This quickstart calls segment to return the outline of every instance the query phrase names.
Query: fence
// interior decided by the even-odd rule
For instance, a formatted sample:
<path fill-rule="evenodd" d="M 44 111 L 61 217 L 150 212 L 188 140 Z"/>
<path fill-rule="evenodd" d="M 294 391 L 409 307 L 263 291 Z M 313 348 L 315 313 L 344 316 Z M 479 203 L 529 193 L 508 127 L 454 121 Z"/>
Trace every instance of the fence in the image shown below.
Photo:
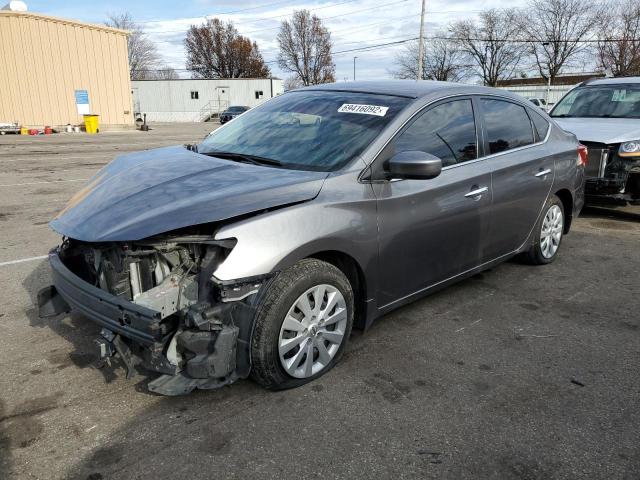
<path fill-rule="evenodd" d="M 546 102 L 552 105 L 556 103 L 570 90 L 576 86 L 574 85 L 567 85 L 551 86 L 549 90 L 549 98 L 547 99 L 547 85 L 533 85 L 531 86 L 520 86 L 498 87 L 500 88 L 516 94 L 518 94 L 526 98 L 542 98 L 548 101 Z"/>

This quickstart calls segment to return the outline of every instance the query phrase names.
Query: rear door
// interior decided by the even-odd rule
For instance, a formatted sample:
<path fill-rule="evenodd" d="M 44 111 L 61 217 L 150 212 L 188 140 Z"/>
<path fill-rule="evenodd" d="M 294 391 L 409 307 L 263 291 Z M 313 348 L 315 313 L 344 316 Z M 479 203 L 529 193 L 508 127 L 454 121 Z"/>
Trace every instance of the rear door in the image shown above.
<path fill-rule="evenodd" d="M 478 102 L 483 126 L 485 147 L 492 170 L 493 203 L 491 207 L 491 231 L 485 252 L 491 260 L 514 251 L 524 243 L 535 224 L 549 193 L 554 177 L 554 158 L 546 154 L 542 144 L 546 138 L 549 127 L 548 122 L 541 116 L 532 110 L 507 99 L 496 97 L 481 97 Z"/>
<path fill-rule="evenodd" d="M 391 180 L 373 184 L 378 208 L 380 289 L 377 303 L 383 308 L 482 263 L 484 258 L 483 246 L 489 232 L 489 211 L 491 203 L 491 172 L 487 162 L 478 159 L 478 133 L 473 103 L 470 97 L 444 101 L 429 108 L 420 114 L 402 131 L 391 142 L 376 161 L 377 166 L 382 164 L 396 153 L 409 150 L 418 150 L 433 154 L 443 160 L 443 171 L 437 178 L 426 180 Z"/>

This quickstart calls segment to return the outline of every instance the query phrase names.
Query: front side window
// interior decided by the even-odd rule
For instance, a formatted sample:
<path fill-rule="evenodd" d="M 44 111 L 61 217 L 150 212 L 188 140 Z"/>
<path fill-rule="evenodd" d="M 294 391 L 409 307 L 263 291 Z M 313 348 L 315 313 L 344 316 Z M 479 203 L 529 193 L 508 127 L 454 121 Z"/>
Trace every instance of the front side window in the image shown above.
<path fill-rule="evenodd" d="M 362 153 L 403 108 L 410 104 L 411 99 L 396 96 L 334 91 L 310 91 L 291 91 L 248 111 L 212 133 L 198 147 L 198 152 L 214 156 L 222 153 L 258 157 L 273 160 L 284 168 L 321 171 L 332 171 L 337 170 Z"/>
<path fill-rule="evenodd" d="M 601 118 L 640 118 L 640 84 L 612 84 L 610 85 L 589 85 L 575 88 L 562 98 L 551 113 L 551 117 L 578 117 Z"/>
<path fill-rule="evenodd" d="M 528 145 L 534 143 L 533 131 L 531 121 L 524 107 L 505 100 L 501 100 L 482 98 L 480 101 L 482 110 L 483 118 L 489 150 L 488 154 L 493 154 Z"/>
<path fill-rule="evenodd" d="M 395 143 L 395 149 L 396 153 L 404 151 L 422 151 L 433 155 L 441 159 L 445 167 L 477 158 L 477 139 L 473 108 L 471 100 L 465 99 L 441 104 L 428 110 L 413 122 L 397 139 Z"/>

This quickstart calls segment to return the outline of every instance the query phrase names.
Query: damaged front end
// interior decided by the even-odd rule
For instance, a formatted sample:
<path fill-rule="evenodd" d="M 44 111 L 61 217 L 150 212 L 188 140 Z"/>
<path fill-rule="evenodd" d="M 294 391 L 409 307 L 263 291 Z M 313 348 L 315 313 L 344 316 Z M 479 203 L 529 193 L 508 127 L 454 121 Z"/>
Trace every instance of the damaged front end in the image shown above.
<path fill-rule="evenodd" d="M 631 154 L 625 153 L 623 147 L 627 144 L 605 144 L 593 142 L 580 141 L 588 147 L 589 156 L 586 171 L 586 178 L 585 192 L 587 203 L 594 206 L 614 207 L 640 207 L 640 152 Z"/>
<path fill-rule="evenodd" d="M 149 383 L 149 390 L 166 395 L 186 394 L 196 388 L 207 389 L 219 387 L 248 376 L 250 369 L 250 339 L 258 292 L 268 277 L 252 278 L 230 283 L 219 281 L 212 275 L 235 245 L 235 240 L 214 240 L 210 234 L 163 235 L 140 241 L 93 243 L 66 239 L 61 246 L 51 251 L 49 257 L 55 284 L 40 291 L 38 298 L 40 316 L 47 318 L 74 309 L 102 327 L 101 335 L 96 341 L 101 359 L 108 363 L 114 356 L 124 362 L 129 378 L 137 367 L 162 374 Z"/>

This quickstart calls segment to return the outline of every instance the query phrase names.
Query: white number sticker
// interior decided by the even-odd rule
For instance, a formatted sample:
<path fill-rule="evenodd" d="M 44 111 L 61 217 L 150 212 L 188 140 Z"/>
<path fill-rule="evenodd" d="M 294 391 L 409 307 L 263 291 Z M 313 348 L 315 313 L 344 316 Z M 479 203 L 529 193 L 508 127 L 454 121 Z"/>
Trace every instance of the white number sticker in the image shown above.
<path fill-rule="evenodd" d="M 372 115 L 379 116 L 385 116 L 387 111 L 389 107 L 378 106 L 374 105 L 354 104 L 343 104 L 338 110 L 338 112 L 343 113 L 352 113 Z"/>

